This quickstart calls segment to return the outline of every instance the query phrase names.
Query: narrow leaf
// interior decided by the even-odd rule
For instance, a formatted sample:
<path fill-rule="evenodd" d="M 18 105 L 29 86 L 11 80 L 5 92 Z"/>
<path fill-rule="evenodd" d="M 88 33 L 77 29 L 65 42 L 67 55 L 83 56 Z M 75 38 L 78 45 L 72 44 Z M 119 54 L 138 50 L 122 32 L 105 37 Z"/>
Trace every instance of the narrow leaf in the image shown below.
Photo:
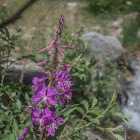
<path fill-rule="evenodd" d="M 89 121 L 93 123 L 93 124 L 100 125 L 100 121 L 96 118 L 94 118 L 90 117 L 92 116 L 86 115 L 86 117 Z"/>
<path fill-rule="evenodd" d="M 113 135 L 116 139 L 117 140 L 123 140 L 125 139 L 121 136 L 117 134 L 113 134 Z"/>
<path fill-rule="evenodd" d="M 69 109 L 65 112 L 63 114 L 65 117 L 72 113 L 77 107 L 74 108 L 70 109 L 72 108 Z"/>
<path fill-rule="evenodd" d="M 84 111 L 81 107 L 77 107 L 76 110 L 83 115 L 84 115 Z"/>
<path fill-rule="evenodd" d="M 97 99 L 94 97 L 92 104 L 92 108 L 93 107 L 97 104 Z"/>
<path fill-rule="evenodd" d="M 21 103 L 18 99 L 16 103 L 16 104 L 19 110 L 21 109 Z"/>
<path fill-rule="evenodd" d="M 89 105 L 87 101 L 85 100 L 83 100 L 82 103 L 84 106 L 87 112 L 88 108 L 89 110 Z"/>
<path fill-rule="evenodd" d="M 120 125 L 115 128 L 105 128 L 108 130 L 114 133 L 124 131 L 124 129 L 123 125 Z"/>

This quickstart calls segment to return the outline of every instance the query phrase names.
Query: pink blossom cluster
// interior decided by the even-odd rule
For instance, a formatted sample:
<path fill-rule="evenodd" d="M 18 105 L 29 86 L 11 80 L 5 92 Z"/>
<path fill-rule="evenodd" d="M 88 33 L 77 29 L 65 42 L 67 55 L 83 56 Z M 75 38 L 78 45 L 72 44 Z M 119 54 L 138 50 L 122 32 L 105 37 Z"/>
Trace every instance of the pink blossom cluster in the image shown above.
<path fill-rule="evenodd" d="M 58 126 L 62 124 L 64 120 L 62 119 L 64 118 L 57 117 L 57 113 L 52 111 L 51 110 L 52 106 L 54 106 L 60 102 L 63 104 L 67 104 L 65 105 L 68 106 L 69 101 L 71 98 L 72 94 L 70 89 L 72 85 L 72 81 L 69 80 L 71 80 L 70 73 L 68 70 L 64 71 L 60 71 L 56 70 L 60 67 L 62 67 L 69 68 L 71 65 L 63 63 L 57 60 L 57 54 L 64 55 L 63 50 L 62 52 L 61 48 L 66 48 L 70 49 L 74 48 L 72 46 L 68 46 L 60 45 L 60 39 L 62 32 L 64 20 L 64 17 L 61 13 L 59 20 L 59 26 L 56 32 L 56 35 L 50 45 L 40 50 L 39 53 L 42 53 L 51 49 L 54 48 L 54 53 L 47 54 L 48 57 L 54 54 L 54 57 L 52 61 L 53 69 L 51 74 L 44 71 L 39 71 L 39 72 L 48 74 L 48 78 L 43 76 L 42 78 L 34 77 L 32 81 L 33 82 L 34 94 L 31 100 L 34 104 L 31 106 L 27 106 L 26 110 L 30 109 L 30 114 L 32 118 L 32 123 L 39 126 L 39 131 L 44 133 L 44 131 L 46 135 L 47 131 L 49 135 L 53 136 L 55 135 L 55 131 L 60 128 Z M 24 128 L 24 130 L 22 134 L 19 138 L 19 140 L 24 140 L 27 134 L 29 134 L 26 128 Z M 50 83 L 48 87 L 46 87 L 45 82 L 46 78 L 50 80 Z M 47 62 L 49 62 L 50 61 L 46 61 L 44 62 L 40 62 L 36 65 L 43 65 Z M 42 103 L 42 108 L 37 108 L 38 103 Z M 57 66 L 60 62 L 61 65 Z M 41 136 L 44 137 L 46 136 Z"/>

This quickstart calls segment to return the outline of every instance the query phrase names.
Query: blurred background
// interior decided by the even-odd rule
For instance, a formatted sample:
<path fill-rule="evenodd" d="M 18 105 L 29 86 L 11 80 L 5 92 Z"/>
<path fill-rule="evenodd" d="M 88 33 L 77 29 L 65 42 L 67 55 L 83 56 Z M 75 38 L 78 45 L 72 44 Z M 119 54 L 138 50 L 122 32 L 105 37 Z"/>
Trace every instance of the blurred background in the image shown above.
<path fill-rule="evenodd" d="M 7 86 L 0 88 L 1 94 L 1 109 L 4 108 L 6 103 L 2 99 L 12 97 L 17 99 L 15 93 L 19 92 L 18 96 L 23 102 L 19 103 L 16 102 L 15 107 L 18 103 L 18 108 L 20 111 L 25 106 L 23 97 L 25 93 L 30 93 L 31 91 L 25 85 L 30 87 L 32 83 L 32 78 L 37 75 L 41 76 L 38 72 L 39 68 L 34 64 L 39 61 L 46 61 L 45 53 L 44 55 L 37 54 L 39 50 L 50 44 L 55 34 L 58 24 L 59 15 L 63 12 L 65 21 L 61 42 L 75 47 L 72 51 L 65 51 L 65 56 L 62 58 L 64 62 L 73 64 L 70 70 L 75 84 L 73 87 L 73 102 L 76 103 L 85 98 L 89 99 L 94 96 L 99 100 L 99 106 L 105 108 L 108 104 L 114 90 L 115 90 L 118 95 L 118 104 L 115 110 L 121 110 L 124 114 L 133 117 L 130 121 L 131 129 L 126 128 L 123 134 L 128 140 L 140 140 L 140 59 L 140 0 L 59 0 L 0 0 L 0 29 L 8 28 L 1 32 L 0 51 L 0 59 L 1 81 L 8 83 Z M 3 109 L 1 111 L 1 128 L 0 135 L 9 134 L 11 130 L 11 122 L 14 117 L 19 115 L 21 111 L 13 113 L 13 118 L 10 120 L 4 120 L 3 113 Z M 98 131 L 94 130 L 95 131 L 87 131 L 86 134 L 90 139 L 97 139 L 102 140 L 105 138 Z M 121 123 L 121 120 L 109 118 L 112 126 Z M 41 68 L 42 69 L 47 70 L 51 65 L 49 64 Z M 9 34 L 8 42 L 2 35 Z M 3 69 L 6 69 L 4 79 L 2 76 Z M 19 91 L 19 87 L 23 87 L 23 91 Z M 2 93 L 7 92 L 7 96 Z M 5 127 L 6 123 L 10 126 Z M 6 43 L 11 45 L 6 45 Z"/>

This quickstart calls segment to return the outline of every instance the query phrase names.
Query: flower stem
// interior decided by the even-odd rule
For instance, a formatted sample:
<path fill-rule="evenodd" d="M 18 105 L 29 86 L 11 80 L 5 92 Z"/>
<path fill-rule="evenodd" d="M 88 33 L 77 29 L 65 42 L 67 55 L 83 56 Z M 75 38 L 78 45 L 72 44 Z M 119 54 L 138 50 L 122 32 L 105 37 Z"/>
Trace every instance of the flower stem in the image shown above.
<path fill-rule="evenodd" d="M 57 60 L 57 56 L 58 50 L 56 46 L 56 42 L 55 44 L 55 50 L 53 62 L 53 70 L 52 71 L 50 85 L 48 86 L 52 87 L 53 83 L 53 76 L 56 69 Z"/>

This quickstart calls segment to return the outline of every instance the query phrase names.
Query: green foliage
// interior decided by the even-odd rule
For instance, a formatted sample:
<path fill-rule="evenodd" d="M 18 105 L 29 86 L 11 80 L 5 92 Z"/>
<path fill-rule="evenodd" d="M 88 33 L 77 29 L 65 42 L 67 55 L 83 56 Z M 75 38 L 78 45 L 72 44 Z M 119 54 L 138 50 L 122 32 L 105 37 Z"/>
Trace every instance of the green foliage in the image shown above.
<path fill-rule="evenodd" d="M 59 130 L 56 131 L 56 135 L 53 139 L 56 140 L 60 139 L 60 137 L 75 139 L 89 139 L 83 134 L 87 129 L 93 130 L 94 127 L 100 130 L 105 133 L 107 131 L 112 134 L 115 138 L 120 139 L 124 139 L 116 133 L 124 130 L 122 126 L 118 126 L 114 128 L 108 127 L 102 128 L 102 120 L 103 118 L 107 119 L 111 116 L 116 116 L 120 117 L 129 125 L 128 121 L 129 117 L 125 116 L 121 113 L 117 113 L 113 110 L 116 104 L 116 100 L 117 96 L 114 92 L 112 99 L 110 103 L 106 102 L 106 108 L 99 107 L 100 103 L 99 101 L 105 100 L 108 96 L 106 93 L 109 93 L 108 90 L 112 85 L 112 83 L 118 74 L 118 68 L 116 71 L 117 65 L 112 64 L 114 63 L 108 58 L 105 65 L 104 70 L 102 76 L 95 72 L 95 77 L 91 77 L 92 73 L 91 68 L 93 69 L 95 65 L 96 61 L 90 54 L 90 49 L 87 43 L 81 36 L 82 35 L 84 26 L 81 26 L 76 32 L 72 40 L 68 40 L 68 36 L 64 36 L 64 40 L 66 41 L 68 45 L 71 45 L 75 47 L 72 52 L 67 52 L 64 58 L 65 64 L 70 62 L 72 66 L 70 70 L 73 78 L 74 84 L 73 92 L 77 93 L 81 91 L 81 96 L 88 95 L 89 90 L 92 95 L 93 99 L 89 101 L 88 98 L 84 98 L 81 102 L 81 98 L 78 99 L 78 104 L 74 104 L 67 108 L 61 108 L 56 107 L 56 110 L 60 112 L 57 117 L 63 116 L 65 122 L 61 126 Z M 18 139 L 18 137 L 22 132 L 20 129 L 25 127 L 31 125 L 31 119 L 28 114 L 24 112 L 26 103 L 28 105 L 32 105 L 30 99 L 30 92 L 26 93 L 21 91 L 23 84 L 3 83 L 3 79 L 0 88 L 0 95 L 3 107 L 0 111 L 0 124 L 2 139 Z M 16 39 L 14 35 L 10 35 L 7 29 L 1 31 L 2 46 L 6 45 L 3 51 L 7 51 L 6 56 L 7 64 L 8 64 L 8 60 L 10 52 L 14 48 L 15 44 L 14 44 Z M 74 129 L 72 130 L 65 131 L 65 126 L 68 120 L 71 120 Z M 27 136 L 27 139 L 36 139 L 37 135 L 35 137 L 32 128 L 27 127 L 28 131 L 30 132 L 31 136 Z M 35 55 L 29 55 L 21 56 L 18 60 L 29 58 L 36 61 Z M 38 126 L 32 126 L 37 130 L 38 130 Z M 52 139 L 50 135 L 47 139 Z M 8 65 L 4 71 L 10 66 Z M 1 74 L 4 75 L 4 72 Z M 93 89 L 94 91 L 94 96 L 93 93 Z M 93 81 L 97 81 L 93 83 Z"/>
<path fill-rule="evenodd" d="M 5 72 L 11 64 L 11 62 L 9 65 L 9 59 L 11 52 L 15 47 L 15 40 L 16 42 L 18 35 L 19 37 L 19 33 L 17 33 L 10 35 L 10 33 L 7 28 L 3 29 L 0 29 L 0 65 L 3 63 L 6 62 L 7 64 L 6 68 L 5 68 L 4 72 L 5 74 Z M 3 75 L 2 70 L 3 68 L 4 70 L 4 67 L 0 66 L 0 69 L 1 73 L 0 74 Z"/>
<path fill-rule="evenodd" d="M 17 130 L 19 130 L 27 125 L 29 125 L 31 122 L 32 121 L 28 122 L 27 113 L 23 112 L 23 111 L 25 108 L 25 100 L 27 100 L 27 103 L 30 104 L 29 97 L 26 93 L 25 95 L 26 95 L 25 99 L 23 98 L 24 96 L 24 92 L 23 94 L 22 90 L 25 89 L 25 86 L 19 83 L 16 84 L 11 82 L 6 83 L 4 80 L 5 74 L 5 73 L 9 67 L 14 62 L 9 62 L 9 59 L 11 52 L 15 47 L 15 42 L 18 38 L 19 36 L 19 32 L 12 34 L 11 35 L 7 28 L 0 30 L 0 69 L 1 67 L 0 74 L 1 78 L 0 89 L 0 100 L 1 104 L 0 115 L 0 135 L 2 139 L 8 139 L 13 140 L 18 139 L 20 131 Z M 34 55 L 25 55 L 27 56 L 22 56 L 19 58 L 16 59 L 19 60 L 30 58 L 33 59 L 34 57 Z M 1 64 L 6 63 L 6 67 L 5 67 Z M 26 90 L 26 92 L 28 88 L 26 86 Z"/>
<path fill-rule="evenodd" d="M 88 93 L 91 89 L 91 84 L 90 86 L 91 79 L 91 75 L 90 68 L 93 67 L 96 62 L 96 61 L 92 55 L 91 57 L 90 51 L 90 47 L 87 41 L 82 36 L 82 35 L 84 31 L 85 25 L 81 25 L 81 27 L 80 25 L 72 36 L 69 35 L 72 33 L 67 33 L 64 29 L 64 35 L 61 37 L 63 37 L 62 42 L 63 40 L 64 44 L 68 44 L 69 46 L 73 46 L 74 48 L 73 50 L 69 51 L 66 50 L 65 53 L 65 57 L 64 55 L 63 61 L 72 65 L 70 69 L 70 74 L 71 72 L 72 79 L 74 82 L 73 89 L 73 93 L 77 93 L 72 97 L 79 102 L 80 102 L 83 97 L 87 95 L 86 93 Z M 71 40 L 68 38 L 72 38 Z"/>
<path fill-rule="evenodd" d="M 139 0 L 130 0 L 129 2 L 126 0 L 88 0 L 89 6 L 89 8 L 93 13 L 97 14 L 108 13 L 106 14 L 118 13 L 123 12 L 127 13 L 125 12 L 136 11 L 140 11 L 140 4 Z"/>
<path fill-rule="evenodd" d="M 113 116 L 117 115 L 115 116 L 121 117 L 124 121 L 124 117 L 126 122 L 129 126 L 129 121 L 130 117 L 126 116 L 121 113 L 116 113 L 113 109 L 116 104 L 116 102 L 117 96 L 115 92 L 112 97 L 111 101 L 105 110 L 101 110 L 99 107 L 98 109 L 94 109 L 98 107 L 96 105 L 98 101 L 95 97 L 90 107 L 89 106 L 88 102 L 85 100 L 81 102 L 82 103 L 76 105 L 74 108 L 71 106 L 65 110 L 66 111 L 61 114 L 62 115 L 66 117 L 71 113 L 75 111 L 77 111 L 81 114 L 82 118 L 81 119 L 77 119 L 73 118 L 75 120 L 73 124 L 74 125 L 74 129 L 72 130 L 67 130 L 64 134 L 64 130 L 62 133 L 60 137 L 63 138 L 69 138 L 76 139 L 78 136 L 78 138 L 82 138 L 83 137 L 79 135 L 79 133 L 83 134 L 86 129 L 89 128 L 91 129 L 93 127 L 98 129 L 104 133 L 106 133 L 108 132 L 117 139 L 120 140 L 124 140 L 124 138 L 120 135 L 116 133 L 120 132 L 125 130 L 124 129 L 123 125 L 118 125 L 118 126 L 114 128 L 106 127 L 101 127 L 101 121 L 100 121 L 104 116 L 104 118 L 109 115 Z M 84 108 L 82 107 L 83 103 L 85 107 Z M 76 115 L 75 117 L 77 117 Z"/>
<path fill-rule="evenodd" d="M 2 5 L 5 3 L 3 3 L 0 8 L 0 23 L 4 21 L 8 16 L 8 14 L 6 6 Z M 0 4 L 1 4 L 1 3 L 0 2 Z"/>
<path fill-rule="evenodd" d="M 100 105 L 106 106 L 106 105 L 110 100 L 110 96 L 111 98 L 112 93 L 114 90 L 118 90 L 120 87 L 120 86 L 123 82 L 125 77 L 123 73 L 123 72 L 125 69 L 125 67 L 123 66 L 119 66 L 118 63 L 122 63 L 120 62 L 115 61 L 112 57 L 108 57 L 110 58 L 106 58 L 104 66 L 101 70 L 101 68 L 97 66 L 97 71 L 92 74 L 93 75 L 91 83 L 93 88 L 92 91 L 93 92 L 95 97 L 99 100 L 101 101 Z"/>
<path fill-rule="evenodd" d="M 123 40 L 123 45 L 130 50 L 132 48 L 134 48 L 134 46 L 138 46 L 139 45 L 140 47 L 140 39 L 137 34 L 138 32 L 139 26 L 138 22 L 134 20 L 135 21 L 126 22 L 124 23 L 123 28 L 123 38 L 122 42 Z"/>
<path fill-rule="evenodd" d="M 18 131 L 20 127 L 21 128 L 26 125 L 26 118 L 27 120 L 26 113 L 22 111 L 25 109 L 25 104 L 24 106 L 23 101 L 19 100 L 20 88 L 24 86 L 22 84 L 18 84 L 10 83 L 7 85 L 3 84 L 5 85 L 0 86 L 1 105 L 0 114 L 0 126 L 2 137 L 2 138 L 6 138 L 5 139 L 9 137 L 9 133 L 10 134 L 18 139 L 18 134 L 19 136 L 17 129 Z"/>

